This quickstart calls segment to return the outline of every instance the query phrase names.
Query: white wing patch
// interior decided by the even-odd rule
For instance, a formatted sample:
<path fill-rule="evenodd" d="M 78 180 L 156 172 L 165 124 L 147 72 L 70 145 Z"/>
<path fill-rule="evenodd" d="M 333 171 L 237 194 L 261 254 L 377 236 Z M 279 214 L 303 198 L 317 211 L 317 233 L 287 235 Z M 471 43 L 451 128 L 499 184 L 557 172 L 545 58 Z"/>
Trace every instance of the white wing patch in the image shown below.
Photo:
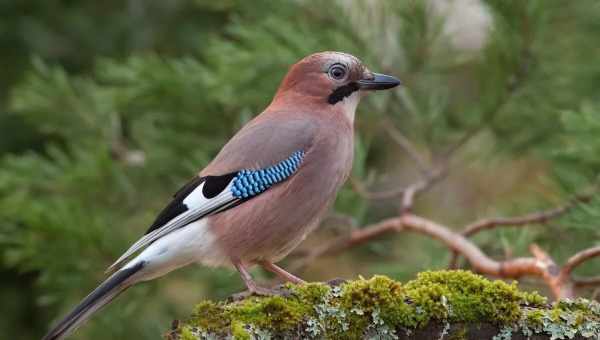
<path fill-rule="evenodd" d="M 233 196 L 231 188 L 232 183 L 229 183 L 225 189 L 215 197 L 210 199 L 205 197 L 202 192 L 205 183 L 202 183 L 189 194 L 183 201 L 183 202 L 189 209 L 172 219 L 163 226 L 145 235 L 136 242 L 116 261 L 106 271 L 112 271 L 122 264 L 128 258 L 136 252 L 146 246 L 160 238 L 199 219 L 208 215 L 223 210 L 241 200 Z"/>
<path fill-rule="evenodd" d="M 203 183 L 194 189 L 183 201 L 183 202 L 187 207 L 190 211 L 191 210 L 195 208 L 200 207 L 205 204 L 212 199 L 207 199 L 202 193 L 204 186 L 207 182 L 203 182 Z"/>

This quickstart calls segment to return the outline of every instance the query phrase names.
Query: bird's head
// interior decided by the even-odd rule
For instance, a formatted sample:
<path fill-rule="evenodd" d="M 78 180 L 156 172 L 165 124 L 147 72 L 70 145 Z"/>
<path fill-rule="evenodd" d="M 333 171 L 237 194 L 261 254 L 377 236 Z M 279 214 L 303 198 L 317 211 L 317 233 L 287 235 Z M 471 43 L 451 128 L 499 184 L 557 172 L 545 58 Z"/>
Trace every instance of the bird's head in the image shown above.
<path fill-rule="evenodd" d="M 275 99 L 292 96 L 296 98 L 305 99 L 312 103 L 316 102 L 326 106 L 339 107 L 348 115 L 352 117 L 361 96 L 368 91 L 390 89 L 399 85 L 400 81 L 394 77 L 371 72 L 359 59 L 349 54 L 338 52 L 321 52 L 307 56 L 292 66 L 282 82 L 276 95 Z"/>

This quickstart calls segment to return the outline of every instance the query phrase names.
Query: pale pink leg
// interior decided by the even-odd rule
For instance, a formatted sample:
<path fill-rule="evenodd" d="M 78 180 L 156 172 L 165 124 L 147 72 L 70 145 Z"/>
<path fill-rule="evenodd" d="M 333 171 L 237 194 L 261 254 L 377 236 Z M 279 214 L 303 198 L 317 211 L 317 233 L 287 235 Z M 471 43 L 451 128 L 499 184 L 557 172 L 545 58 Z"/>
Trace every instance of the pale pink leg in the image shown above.
<path fill-rule="evenodd" d="M 253 279 L 248 270 L 246 266 L 239 261 L 231 261 L 236 268 L 240 274 L 242 279 L 251 294 L 252 293 L 259 295 L 277 295 L 281 293 L 276 290 L 264 287 L 259 286 Z"/>
<path fill-rule="evenodd" d="M 272 263 L 265 261 L 259 263 L 264 269 L 273 273 L 280 277 L 282 280 L 290 282 L 297 284 L 301 284 L 305 283 L 305 281 L 298 277 L 286 271 L 280 267 Z"/>

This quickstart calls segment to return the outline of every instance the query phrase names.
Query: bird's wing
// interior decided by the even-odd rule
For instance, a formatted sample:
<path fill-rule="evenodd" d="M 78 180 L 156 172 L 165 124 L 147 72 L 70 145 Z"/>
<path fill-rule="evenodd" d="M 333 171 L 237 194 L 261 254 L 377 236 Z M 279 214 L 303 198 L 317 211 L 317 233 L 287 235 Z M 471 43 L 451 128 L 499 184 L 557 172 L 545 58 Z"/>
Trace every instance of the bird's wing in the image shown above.
<path fill-rule="evenodd" d="M 120 266 L 134 253 L 160 238 L 201 218 L 227 210 L 252 198 L 267 190 L 272 186 L 287 179 L 297 171 L 303 160 L 306 147 L 310 144 L 311 129 L 300 123 L 283 124 L 278 120 L 261 122 L 252 122 L 243 129 L 226 145 L 215 159 L 203 172 L 185 185 L 174 195 L 173 199 L 161 212 L 144 236 L 132 245 L 107 271 L 111 271 Z M 295 134 L 302 135 L 302 138 L 288 139 Z M 207 173 L 220 173 L 220 175 L 207 175 Z"/>
<path fill-rule="evenodd" d="M 218 176 L 197 177 L 190 181 L 175 194 L 173 199 L 159 215 L 144 236 L 131 246 L 108 270 L 110 271 L 122 264 L 127 258 L 139 250 L 160 238 L 201 218 L 221 212 L 244 202 L 262 193 L 278 183 L 284 181 L 295 173 L 302 163 L 304 156 L 304 150 L 297 150 L 288 157 L 269 167 L 257 169 L 246 169 Z"/>

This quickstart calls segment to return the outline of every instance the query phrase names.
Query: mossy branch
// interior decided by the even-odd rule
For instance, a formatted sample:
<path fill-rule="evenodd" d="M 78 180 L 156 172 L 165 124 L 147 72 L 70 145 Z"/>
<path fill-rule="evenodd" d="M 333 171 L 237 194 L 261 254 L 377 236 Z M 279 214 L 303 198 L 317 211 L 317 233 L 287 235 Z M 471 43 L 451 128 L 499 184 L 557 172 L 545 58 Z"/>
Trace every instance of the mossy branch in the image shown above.
<path fill-rule="evenodd" d="M 583 299 L 561 301 L 548 306 L 546 299 L 535 293 L 528 293 L 517 290 L 516 283 L 508 284 L 502 281 L 491 281 L 466 271 L 421 272 L 415 280 L 402 284 L 383 276 L 345 282 L 311 283 L 298 286 L 284 285 L 285 295 L 269 297 L 250 297 L 240 301 L 215 302 L 205 301 L 197 305 L 191 317 L 182 322 L 175 322 L 173 329 L 164 336 L 169 340 L 216 339 L 497 339 L 598 339 L 600 335 L 600 304 Z"/>

